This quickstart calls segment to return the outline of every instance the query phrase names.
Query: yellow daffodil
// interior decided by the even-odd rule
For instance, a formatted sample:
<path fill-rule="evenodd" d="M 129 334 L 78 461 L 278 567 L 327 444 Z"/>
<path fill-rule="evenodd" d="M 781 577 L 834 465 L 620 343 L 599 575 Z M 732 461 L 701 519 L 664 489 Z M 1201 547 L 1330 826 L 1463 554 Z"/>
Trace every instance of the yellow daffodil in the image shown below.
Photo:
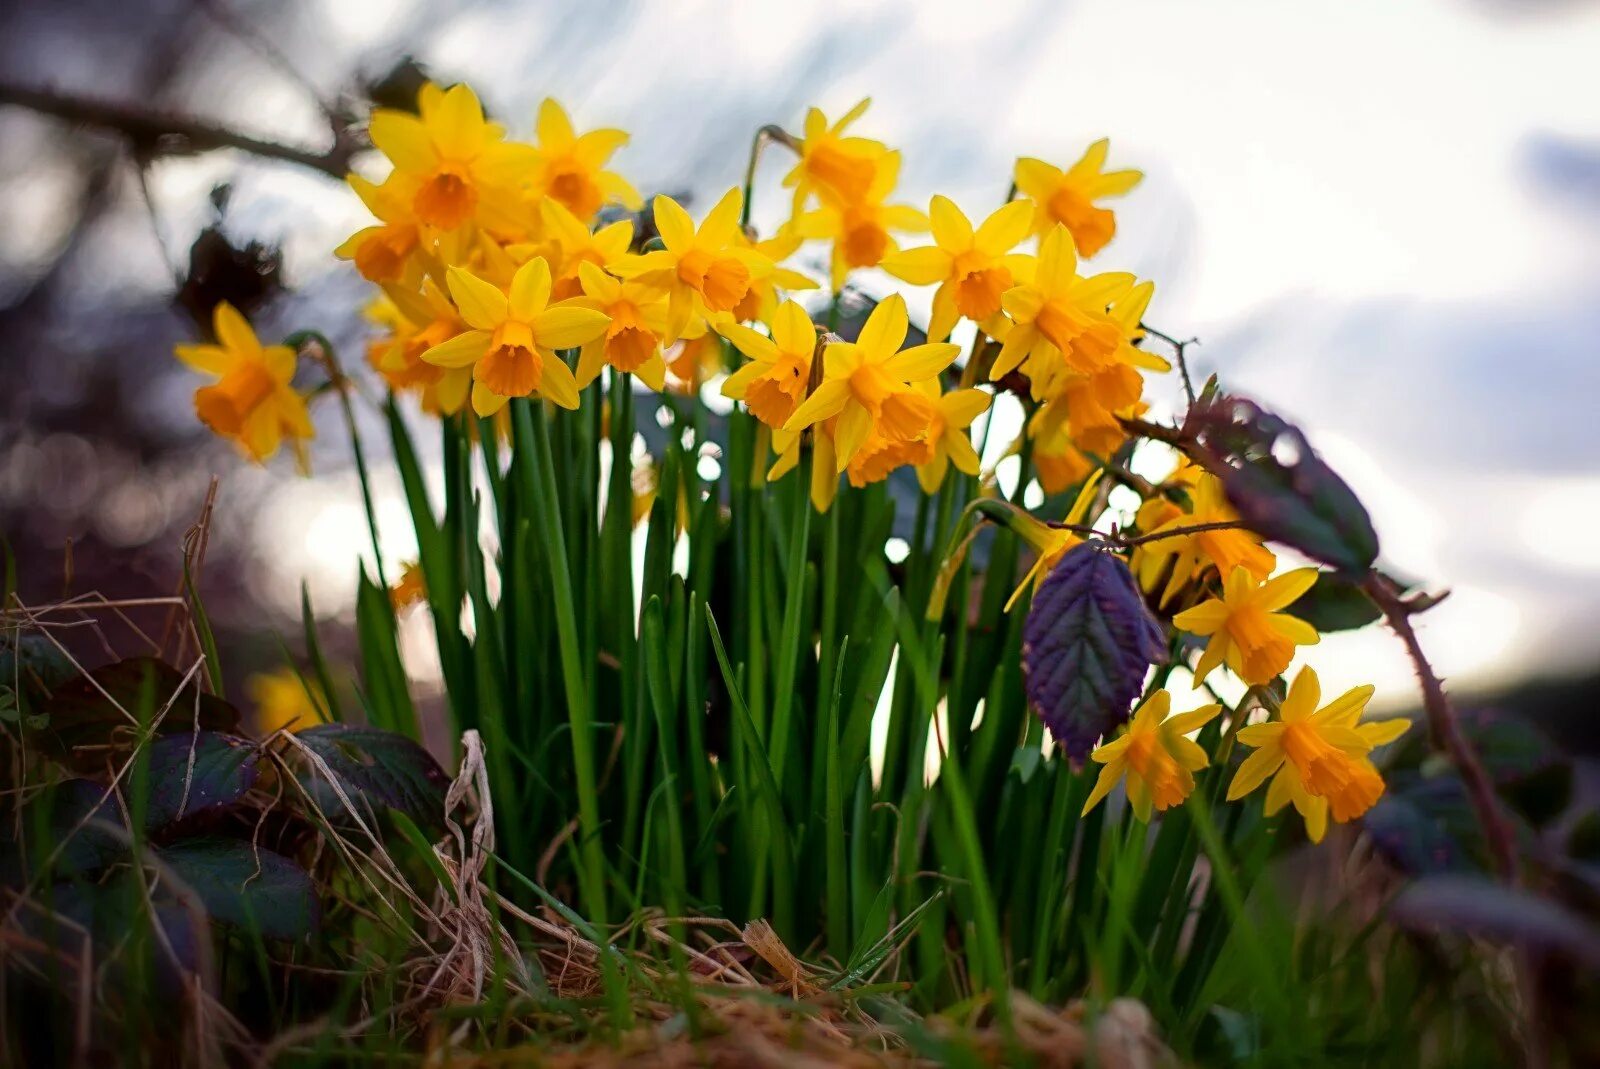
<path fill-rule="evenodd" d="M 1109 149 L 1109 140 L 1102 139 L 1093 143 L 1078 161 L 1065 171 L 1038 159 L 1019 158 L 1015 170 L 1015 182 L 1019 191 L 1034 204 L 1034 232 L 1044 234 L 1058 224 L 1069 230 L 1079 252 L 1085 257 L 1093 257 L 1115 234 L 1115 213 L 1094 204 L 1095 200 L 1127 193 L 1143 178 L 1138 170 L 1126 170 L 1104 173 L 1103 168 Z"/>
<path fill-rule="evenodd" d="M 955 359 L 959 347 L 948 343 L 928 343 L 899 351 L 910 327 L 905 302 L 897 293 L 880 302 L 865 322 L 856 342 L 829 343 L 824 352 L 824 380 L 785 423 L 785 429 L 797 431 L 829 417 L 839 416 L 834 439 L 837 469 L 841 473 L 873 430 L 887 438 L 905 442 L 925 437 L 935 412 L 935 404 L 909 384 L 935 377 Z"/>
<path fill-rule="evenodd" d="M 1041 487 L 1047 495 L 1054 495 L 1083 480 L 1093 469 L 1093 462 L 1071 440 L 1068 434 L 1049 440 L 1035 437 L 1033 462 Z"/>
<path fill-rule="evenodd" d="M 420 227 L 412 205 L 416 192 L 416 182 L 397 172 L 380 185 L 368 181 L 355 174 L 347 175 L 347 182 L 380 223 L 357 231 L 334 251 L 338 258 L 352 261 L 361 275 L 369 281 L 380 284 L 401 281 L 421 240 Z"/>
<path fill-rule="evenodd" d="M 690 321 L 679 340 L 665 355 L 669 376 L 668 387 L 671 391 L 690 396 L 697 395 L 704 383 L 724 369 L 724 359 L 722 337 L 712 330 L 704 318 L 697 318 Z"/>
<path fill-rule="evenodd" d="M 828 512 L 836 496 L 840 473 L 835 460 L 834 429 L 837 423 L 837 417 L 815 423 L 811 431 L 812 451 L 811 478 L 807 493 L 816 512 L 824 514 Z M 777 481 L 799 464 L 802 436 L 800 431 L 772 430 L 771 435 L 772 446 L 778 457 L 766 474 L 767 481 Z"/>
<path fill-rule="evenodd" d="M 846 466 L 845 474 L 852 486 L 860 488 L 885 479 L 894 470 L 907 465 L 921 466 L 932 461 L 934 453 L 934 443 L 931 437 L 908 441 L 890 439 L 876 433 L 870 433 Z"/>
<path fill-rule="evenodd" d="M 392 607 L 399 612 L 421 603 L 426 599 L 426 580 L 419 561 L 409 561 L 404 563 L 401 576 L 389 590 Z"/>
<path fill-rule="evenodd" d="M 1036 561 L 1006 603 L 1004 611 L 1009 612 L 1025 590 L 1037 585 L 1069 550 L 1083 541 L 1083 537 L 1076 532 L 1047 524 L 1018 509 L 1011 528 L 1035 549 L 1038 555 Z M 1103 471 L 1097 469 L 1084 483 L 1064 519 L 1065 524 L 1077 527 L 1090 525 L 1092 520 L 1088 513 L 1096 498 L 1096 493 Z"/>
<path fill-rule="evenodd" d="M 1314 645 L 1320 640 L 1317 632 L 1309 623 L 1280 611 L 1302 596 L 1314 583 L 1318 574 L 1315 568 L 1296 569 L 1260 583 L 1243 567 L 1236 567 L 1226 578 L 1222 594 L 1175 615 L 1174 624 L 1184 631 L 1211 638 L 1194 672 L 1197 684 L 1224 662 L 1247 684 L 1264 685 L 1286 670 L 1298 645 Z"/>
<path fill-rule="evenodd" d="M 935 411 L 930 423 L 926 439 L 931 446 L 931 457 L 917 464 L 917 476 L 924 493 L 931 495 L 939 491 L 951 463 L 964 474 L 977 475 L 980 468 L 980 458 L 971 441 L 968 429 L 973 421 L 991 405 L 992 397 L 988 392 L 976 389 L 961 389 L 940 394 L 937 381 L 929 379 L 920 386 L 935 402 Z"/>
<path fill-rule="evenodd" d="M 1131 291 L 1136 280 L 1130 273 L 1114 272 L 1085 278 L 1077 274 L 1077 259 L 1070 234 L 1059 225 L 1043 238 L 1033 281 L 1009 289 L 1004 295 L 1003 305 L 1015 324 L 1005 338 L 990 375 L 997 380 L 1029 359 L 1039 365 L 1028 369 L 1030 376 L 1047 379 L 1060 370 L 1091 374 L 1111 366 L 1122 351 L 1124 336 L 1119 322 L 1107 314 L 1111 304 Z"/>
<path fill-rule="evenodd" d="M 824 114 L 817 108 L 809 109 L 804 124 L 804 136 L 795 148 L 801 159 L 783 180 L 784 187 L 794 187 L 792 215 L 799 216 L 810 194 L 826 192 L 836 201 L 849 204 L 863 199 L 874 182 L 878 165 L 889 150 L 881 142 L 856 136 L 847 136 L 843 131 L 867 110 L 871 99 L 863 99 L 835 123 L 829 124 Z"/>
<path fill-rule="evenodd" d="M 774 266 L 770 274 L 754 277 L 745 296 L 727 315 L 734 321 L 743 323 L 770 322 L 780 302 L 780 293 L 816 289 L 819 283 L 799 271 L 779 266 L 797 251 L 804 239 L 792 227 L 786 226 L 772 237 L 759 241 L 752 241 L 741 231 L 735 233 L 735 243 L 749 249 L 772 262 Z"/>
<path fill-rule="evenodd" d="M 246 690 L 255 706 L 254 717 L 256 729 L 263 735 L 282 730 L 294 731 L 326 722 L 327 701 L 318 685 L 303 678 L 292 669 L 285 667 L 266 673 L 257 673 L 246 680 Z"/>
<path fill-rule="evenodd" d="M 773 273 L 772 261 L 752 248 L 739 246 L 736 238 L 743 199 L 739 188 L 730 189 L 696 229 L 688 213 L 672 198 L 660 194 L 653 201 L 654 218 L 665 248 L 638 256 L 628 257 L 612 268 L 614 273 L 664 287 L 669 293 L 668 341 L 681 337 L 695 313 L 729 313 L 745 299 L 754 281 Z"/>
<path fill-rule="evenodd" d="M 1084 816 L 1106 797 L 1117 783 L 1125 779 L 1129 804 L 1140 821 L 1148 823 L 1154 810 L 1163 811 L 1182 803 L 1195 789 L 1194 773 L 1208 765 L 1207 754 L 1187 736 L 1218 716 L 1223 706 L 1214 704 L 1169 717 L 1172 696 L 1165 690 L 1159 690 L 1141 704 L 1119 736 L 1091 752 L 1091 760 L 1104 766 L 1083 808 Z"/>
<path fill-rule="evenodd" d="M 667 314 L 667 301 L 663 291 L 640 281 L 619 281 L 591 263 L 585 261 L 579 267 L 584 296 L 573 301 L 576 306 L 591 308 L 607 316 L 610 322 L 602 334 L 583 344 L 576 373 L 577 386 L 581 389 L 588 386 L 605 366 L 636 375 L 654 390 L 661 390 L 665 384 L 666 368 L 662 350 Z"/>
<path fill-rule="evenodd" d="M 739 324 L 721 324 L 716 328 L 750 361 L 729 376 L 722 386 L 723 396 L 744 402 L 751 414 L 769 427 L 781 428 L 805 398 L 818 335 L 810 317 L 797 302 L 786 301 L 776 309 L 770 324 L 771 338 Z"/>
<path fill-rule="evenodd" d="M 296 351 L 284 345 L 262 346 L 247 320 L 230 304 L 221 301 L 213 311 L 213 326 L 217 344 L 179 345 L 174 354 L 191 369 L 217 378 L 217 383 L 197 389 L 194 402 L 198 418 L 217 435 L 234 440 L 258 463 L 275 455 L 284 437 L 291 440 L 304 468 L 304 443 L 315 436 L 304 399 L 290 384 L 296 368 Z"/>
<path fill-rule="evenodd" d="M 1237 567 L 1244 567 L 1258 582 L 1270 575 L 1277 561 L 1273 553 L 1261 545 L 1261 536 L 1242 528 L 1231 528 L 1180 535 L 1149 541 L 1137 547 L 1132 566 L 1144 590 L 1154 591 L 1165 572 L 1168 576 L 1158 603 L 1164 607 L 1187 584 L 1214 565 L 1219 576 L 1230 576 Z M 1219 480 L 1208 473 L 1197 475 L 1189 495 L 1193 507 L 1189 513 L 1179 513 L 1147 531 L 1152 534 L 1215 523 L 1238 522 L 1238 514 L 1227 502 Z"/>
<path fill-rule="evenodd" d="M 793 224 L 798 233 L 809 239 L 828 239 L 832 244 L 830 259 L 830 281 L 835 292 L 842 289 L 850 271 L 878 266 L 885 258 L 897 252 L 899 247 L 891 232 L 926 232 L 929 227 L 928 217 L 916 208 L 884 203 L 899 179 L 900 153 L 894 152 L 886 155 L 877 168 L 872 184 L 860 199 L 851 201 L 840 200 L 825 192 L 820 207 L 797 218 Z"/>
<path fill-rule="evenodd" d="M 424 352 L 423 359 L 445 368 L 473 368 L 472 405 L 480 417 L 494 414 L 511 398 L 538 394 L 569 410 L 579 407 L 578 387 L 572 372 L 553 350 L 578 346 L 603 334 L 610 321 L 604 313 L 569 303 L 548 306 L 552 279 L 547 261 L 539 256 L 516 270 L 507 293 L 460 267 L 450 267 L 447 283 L 462 318 L 472 329 Z"/>
<path fill-rule="evenodd" d="M 1243 797 L 1271 778 L 1266 801 L 1266 813 L 1271 816 L 1292 801 L 1305 822 L 1310 840 L 1320 842 L 1326 831 L 1328 815 L 1340 823 L 1356 819 L 1372 807 L 1385 791 L 1383 780 L 1368 756 L 1374 748 L 1395 741 L 1410 725 L 1403 717 L 1362 724 L 1359 719 L 1375 689 L 1370 684 L 1354 688 L 1320 710 L 1320 683 L 1310 666 L 1303 668 L 1292 683 L 1275 720 L 1242 728 L 1237 735 L 1240 743 L 1255 748 L 1238 769 L 1227 793 L 1229 802 Z"/>
<path fill-rule="evenodd" d="M 581 135 L 576 133 L 566 112 L 554 99 L 547 99 L 541 104 L 536 121 L 536 144 L 530 173 L 532 193 L 538 197 L 546 197 L 560 204 L 575 217 L 586 223 L 591 222 L 602 206 L 613 201 L 635 212 L 642 207 L 641 198 L 632 185 L 615 172 L 604 169 L 611 156 L 628 141 L 628 134 L 618 129 L 597 129 Z"/>
<path fill-rule="evenodd" d="M 514 185 L 529 162 L 530 148 L 505 141 L 502 126 L 485 120 L 479 100 L 469 87 L 459 84 L 446 91 L 430 83 L 419 94 L 419 115 L 383 108 L 373 112 L 368 132 L 375 147 L 394 164 L 395 171 L 413 189 L 411 207 L 418 223 L 441 230 L 451 230 L 477 218 L 489 222 L 515 211 Z"/>
<path fill-rule="evenodd" d="M 546 200 L 540 205 L 545 243 L 553 273 L 552 300 L 561 301 L 578 296 L 585 291 L 580 278 L 580 266 L 586 264 L 608 270 L 626 255 L 633 238 L 634 226 L 631 219 L 614 222 L 592 232 L 586 224 L 556 200 Z"/>
<path fill-rule="evenodd" d="M 452 415 L 464 406 L 471 392 L 472 372 L 470 367 L 446 368 L 429 362 L 422 357 L 428 350 L 469 330 L 469 326 L 460 316 L 455 307 L 432 279 L 423 280 L 420 294 L 394 286 L 385 287 L 386 298 L 396 314 L 389 321 L 392 333 L 389 338 L 374 342 L 370 360 L 391 388 L 397 391 L 420 390 L 424 410 Z"/>
<path fill-rule="evenodd" d="M 1032 270 L 1032 257 L 1010 252 L 1029 235 L 1031 210 L 1027 202 L 1013 201 L 994 212 L 975 230 L 966 215 L 949 199 L 936 194 L 930 203 L 929 220 L 935 245 L 905 250 L 884 258 L 882 266 L 888 273 L 915 285 L 937 284 L 927 337 L 935 341 L 944 340 L 961 317 L 972 320 L 993 337 L 1004 332 L 1001 298 Z"/>

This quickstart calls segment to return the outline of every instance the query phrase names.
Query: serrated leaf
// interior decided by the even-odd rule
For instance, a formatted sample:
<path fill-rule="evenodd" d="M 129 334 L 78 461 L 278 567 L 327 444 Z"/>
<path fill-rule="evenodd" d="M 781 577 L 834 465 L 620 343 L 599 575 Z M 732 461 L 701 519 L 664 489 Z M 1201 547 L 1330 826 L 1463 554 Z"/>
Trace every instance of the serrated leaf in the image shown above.
<path fill-rule="evenodd" d="M 262 936 L 275 939 L 297 939 L 315 930 L 320 918 L 320 906 L 309 874 L 289 858 L 239 839 L 205 838 L 184 841 L 159 850 L 160 859 L 196 894 L 213 920 L 259 931 Z"/>
<path fill-rule="evenodd" d="M 39 735 L 44 750 L 67 765 L 86 770 L 103 770 L 109 754 L 125 753 L 136 737 L 136 727 L 129 717 L 138 715 L 138 706 L 148 681 L 157 711 L 171 703 L 157 729 L 161 734 L 192 733 L 198 720 L 201 730 L 236 731 L 240 717 L 236 708 L 211 694 L 199 693 L 193 678 L 185 685 L 181 672 L 156 658 L 137 657 L 94 668 L 88 677 L 77 676 L 56 687 L 39 711 L 50 719 L 47 729 Z"/>
<path fill-rule="evenodd" d="M 182 818 L 234 803 L 244 796 L 255 783 L 259 772 L 257 749 L 247 740 L 214 732 L 203 732 L 193 735 L 172 735 L 157 740 L 152 744 L 149 757 L 149 794 L 146 810 L 146 828 L 158 828 Z"/>
<path fill-rule="evenodd" d="M 450 779 L 426 749 L 404 736 L 368 726 L 348 724 L 326 724 L 296 732 L 295 738 L 319 756 L 353 800 L 400 810 L 425 828 L 438 828 L 442 819 L 444 798 Z M 308 768 L 304 780 L 326 815 L 337 821 L 345 816 L 344 809 L 319 772 Z"/>
<path fill-rule="evenodd" d="M 1125 722 L 1150 666 L 1166 659 L 1165 633 L 1150 612 L 1126 563 L 1100 542 L 1088 541 L 1069 549 L 1040 585 L 1024 625 L 1022 656 L 1028 699 L 1072 761 L 1083 761 L 1098 740 Z"/>
<path fill-rule="evenodd" d="M 1367 572 L 1378 555 L 1378 539 L 1367 512 L 1353 491 L 1315 452 L 1298 428 L 1247 399 L 1223 395 L 1191 407 L 1185 420 L 1183 448 L 1221 480 L 1226 497 L 1248 527 L 1267 538 L 1287 544 L 1310 557 L 1355 576 Z"/>

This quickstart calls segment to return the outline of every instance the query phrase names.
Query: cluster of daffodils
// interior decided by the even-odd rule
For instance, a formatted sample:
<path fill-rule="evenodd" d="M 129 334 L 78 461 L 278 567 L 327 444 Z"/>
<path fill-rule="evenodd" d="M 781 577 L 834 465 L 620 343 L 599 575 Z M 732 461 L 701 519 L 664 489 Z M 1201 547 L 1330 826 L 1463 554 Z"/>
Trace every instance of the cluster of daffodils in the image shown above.
<path fill-rule="evenodd" d="M 369 136 L 390 167 L 381 181 L 348 180 L 375 219 L 336 250 L 382 292 L 366 311 L 377 332 L 367 356 L 394 393 L 414 395 L 428 414 L 494 416 L 513 398 L 536 398 L 565 410 L 599 402 L 599 378 L 628 375 L 650 389 L 696 395 L 708 384 L 744 407 L 773 453 L 768 480 L 802 468 L 814 507 L 829 510 L 842 480 L 860 488 L 908 466 L 927 495 L 938 493 L 956 470 L 992 495 L 971 428 L 1001 390 L 1018 396 L 1028 416 L 1008 455 L 1021 453 L 1047 495 L 1081 487 L 1061 525 L 1023 517 L 1014 527 L 1039 554 L 1018 595 L 1048 573 L 1106 509 L 1105 471 L 1125 472 L 1131 420 L 1145 413 L 1145 374 L 1170 371 L 1168 361 L 1147 349 L 1143 319 L 1155 286 L 1129 272 L 1085 267 L 1114 237 L 1117 219 L 1104 202 L 1137 186 L 1140 171 L 1106 169 L 1110 146 L 1102 139 L 1065 169 L 1031 157 L 1016 160 L 1011 195 L 979 220 L 942 195 L 923 208 L 896 201 L 901 152 L 851 131 L 867 102 L 834 121 L 812 108 L 798 136 L 768 126 L 756 141 L 793 153 L 787 220 L 765 238 L 749 227 L 748 189 L 728 189 L 698 221 L 671 196 L 645 201 L 609 164 L 628 136 L 612 128 L 579 134 L 554 100 L 540 106 L 531 143 L 512 139 L 466 85 L 423 87 L 414 112 L 378 109 Z M 1316 578 L 1311 568 L 1278 572 L 1275 555 L 1237 521 L 1216 478 L 1184 463 L 1159 485 L 1144 488 L 1134 527 L 1142 536 L 1128 562 L 1155 609 L 1202 647 L 1192 668 L 1198 682 L 1225 671 L 1247 685 L 1269 722 L 1231 726 L 1226 740 L 1255 748 L 1233 780 L 1230 799 L 1268 782 L 1268 810 L 1293 802 L 1313 837 L 1368 810 L 1384 788 L 1369 755 L 1398 729 L 1358 723 L 1371 688 L 1357 688 L 1322 709 L 1311 670 L 1275 692 L 1298 647 L 1318 642 L 1317 631 L 1288 611 Z M 179 348 L 183 361 L 219 380 L 196 393 L 199 418 L 259 460 L 312 435 L 304 397 L 294 389 L 295 352 L 261 344 L 237 311 L 218 307 L 213 344 Z M 1104 767 L 1085 812 L 1122 781 L 1138 816 L 1182 803 L 1210 759 L 1191 736 L 1221 712 L 1220 704 L 1169 717 L 1170 695 L 1157 690 L 1092 758 Z M 836 333 L 841 291 L 866 269 L 932 292 L 924 339 L 915 341 L 904 295 L 883 296 L 850 341 Z M 825 242 L 827 289 L 791 262 Z M 422 589 L 419 575 L 395 595 L 402 604 Z M 949 338 L 972 336 L 966 353 Z"/>

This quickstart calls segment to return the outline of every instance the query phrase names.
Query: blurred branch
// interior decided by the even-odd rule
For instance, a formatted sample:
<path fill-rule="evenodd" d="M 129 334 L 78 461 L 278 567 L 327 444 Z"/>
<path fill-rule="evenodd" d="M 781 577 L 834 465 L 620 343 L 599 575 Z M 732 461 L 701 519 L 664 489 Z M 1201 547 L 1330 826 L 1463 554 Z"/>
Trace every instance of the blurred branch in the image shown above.
<path fill-rule="evenodd" d="M 190 117 L 173 115 L 125 104 L 12 83 L 0 79 L 0 104 L 26 108 L 73 124 L 94 127 L 122 135 L 138 155 L 147 158 L 166 155 L 183 155 L 229 148 L 315 170 L 340 180 L 344 178 L 359 143 L 344 129 L 335 129 L 334 145 L 324 153 L 244 135 L 222 125 Z"/>

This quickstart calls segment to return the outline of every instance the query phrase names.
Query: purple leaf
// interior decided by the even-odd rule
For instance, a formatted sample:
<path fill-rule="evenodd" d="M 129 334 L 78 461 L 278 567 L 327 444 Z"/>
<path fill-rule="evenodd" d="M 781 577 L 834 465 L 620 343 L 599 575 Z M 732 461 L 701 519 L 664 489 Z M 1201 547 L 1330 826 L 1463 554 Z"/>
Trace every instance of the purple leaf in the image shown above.
<path fill-rule="evenodd" d="M 1090 541 L 1071 548 L 1040 584 L 1024 626 L 1022 655 L 1028 698 L 1071 760 L 1081 763 L 1099 739 L 1125 722 L 1151 665 L 1167 660 L 1164 631 L 1149 611 L 1126 563 L 1100 542 Z"/>

